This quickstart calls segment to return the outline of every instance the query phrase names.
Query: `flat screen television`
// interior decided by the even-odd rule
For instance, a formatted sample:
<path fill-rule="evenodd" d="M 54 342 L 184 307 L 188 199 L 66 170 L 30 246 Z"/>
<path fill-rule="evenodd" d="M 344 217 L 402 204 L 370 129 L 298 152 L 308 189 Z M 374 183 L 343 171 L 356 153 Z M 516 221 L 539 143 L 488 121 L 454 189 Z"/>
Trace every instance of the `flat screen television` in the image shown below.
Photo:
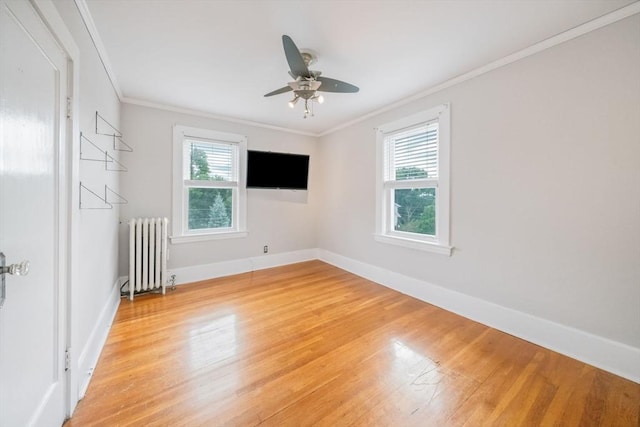
<path fill-rule="evenodd" d="M 308 185 L 309 155 L 292 154 L 249 150 L 247 160 L 247 188 L 289 189 L 298 190 L 306 190 Z"/>

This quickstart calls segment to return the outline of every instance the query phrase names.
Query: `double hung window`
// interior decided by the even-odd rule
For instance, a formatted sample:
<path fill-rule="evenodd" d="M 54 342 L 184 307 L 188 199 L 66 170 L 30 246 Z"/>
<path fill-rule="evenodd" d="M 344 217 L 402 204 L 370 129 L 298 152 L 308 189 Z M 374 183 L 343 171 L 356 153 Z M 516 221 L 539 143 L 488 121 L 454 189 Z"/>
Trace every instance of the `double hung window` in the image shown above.
<path fill-rule="evenodd" d="M 246 140 L 244 136 L 182 126 L 174 126 L 173 236 L 172 242 L 203 240 L 214 238 L 239 237 L 246 235 L 245 224 L 246 189 L 244 183 L 244 167 L 246 155 Z"/>
<path fill-rule="evenodd" d="M 443 105 L 382 126 L 378 130 L 378 195 L 377 230 L 376 237 L 379 241 L 447 254 L 451 252 L 449 245 L 449 110 L 448 105 Z"/>

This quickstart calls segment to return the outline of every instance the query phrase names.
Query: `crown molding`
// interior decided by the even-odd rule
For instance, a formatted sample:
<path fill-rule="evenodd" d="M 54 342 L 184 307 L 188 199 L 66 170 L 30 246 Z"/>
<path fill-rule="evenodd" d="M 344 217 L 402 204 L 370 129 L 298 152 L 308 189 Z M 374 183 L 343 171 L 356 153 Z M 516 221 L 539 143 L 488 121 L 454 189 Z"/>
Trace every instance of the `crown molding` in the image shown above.
<path fill-rule="evenodd" d="M 259 122 L 242 119 L 210 113 L 203 111 L 169 105 L 135 98 L 124 97 L 119 100 L 123 103 L 147 107 L 152 108 L 200 117 L 218 120 L 246 125 L 261 128 L 306 136 L 319 137 L 320 134 L 282 127 Z"/>
<path fill-rule="evenodd" d="M 121 102 L 123 98 L 123 94 L 117 82 L 117 80 L 107 53 L 88 7 L 85 0 L 74 0 L 83 22 L 88 32 L 102 64 L 116 94 Z"/>
<path fill-rule="evenodd" d="M 181 113 L 216 119 L 279 131 L 314 137 L 320 137 L 325 136 L 373 117 L 446 89 L 543 51 L 634 15 L 640 13 L 640 0 L 544 40 L 526 48 L 446 81 L 388 105 L 365 114 L 357 118 L 318 133 L 308 132 L 230 117 L 213 114 L 202 111 L 168 105 L 137 99 L 124 97 L 119 87 L 109 59 L 85 0 L 73 0 L 76 4 L 107 74 L 117 95 L 121 102 Z"/>
<path fill-rule="evenodd" d="M 325 136 L 370 118 L 420 99 L 502 67 L 528 57 L 606 26 L 636 14 L 640 13 L 640 0 L 631 4 L 558 34 L 519 51 L 441 83 L 411 96 L 370 112 L 362 116 L 319 133 L 319 136 Z"/>

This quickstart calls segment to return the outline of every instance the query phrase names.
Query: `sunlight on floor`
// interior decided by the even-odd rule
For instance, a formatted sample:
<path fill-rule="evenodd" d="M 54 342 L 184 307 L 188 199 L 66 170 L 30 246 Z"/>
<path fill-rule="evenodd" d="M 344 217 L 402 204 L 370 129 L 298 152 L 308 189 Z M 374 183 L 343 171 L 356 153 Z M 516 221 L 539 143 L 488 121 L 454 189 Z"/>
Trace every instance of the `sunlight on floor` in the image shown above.
<path fill-rule="evenodd" d="M 196 328 L 189 332 L 189 352 L 192 368 L 197 369 L 217 364 L 224 360 L 235 356 L 237 351 L 236 320 L 236 315 L 232 314 L 214 320 L 205 326 Z"/>

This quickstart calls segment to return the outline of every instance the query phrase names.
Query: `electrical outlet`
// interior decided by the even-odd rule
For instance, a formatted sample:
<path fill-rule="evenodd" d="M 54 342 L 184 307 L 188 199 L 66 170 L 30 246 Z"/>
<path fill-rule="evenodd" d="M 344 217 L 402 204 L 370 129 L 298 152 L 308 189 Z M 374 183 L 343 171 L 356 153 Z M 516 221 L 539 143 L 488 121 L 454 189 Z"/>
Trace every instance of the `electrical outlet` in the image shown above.
<path fill-rule="evenodd" d="M 266 253 L 264 254 L 268 253 L 269 247 L 268 249 L 268 245 L 265 245 L 263 248 L 263 253 Z"/>

